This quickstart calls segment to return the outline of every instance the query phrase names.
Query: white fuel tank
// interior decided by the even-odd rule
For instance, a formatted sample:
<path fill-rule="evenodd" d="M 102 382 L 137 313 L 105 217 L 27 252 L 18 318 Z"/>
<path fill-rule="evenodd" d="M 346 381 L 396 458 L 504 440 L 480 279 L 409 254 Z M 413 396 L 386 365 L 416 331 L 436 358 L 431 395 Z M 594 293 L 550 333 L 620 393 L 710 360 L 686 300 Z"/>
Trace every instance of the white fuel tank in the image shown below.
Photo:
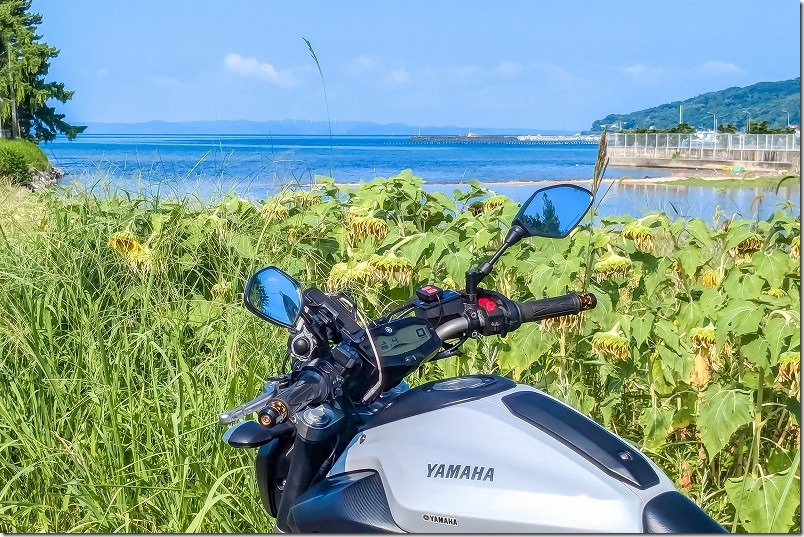
<path fill-rule="evenodd" d="M 631 446 L 570 407 L 540 391 L 497 376 L 468 376 L 433 383 L 408 391 L 376 414 L 334 465 L 329 475 L 365 470 L 378 472 L 395 523 L 406 532 L 618 532 L 643 532 L 642 514 L 645 503 L 658 494 L 676 489 L 656 465 Z"/>

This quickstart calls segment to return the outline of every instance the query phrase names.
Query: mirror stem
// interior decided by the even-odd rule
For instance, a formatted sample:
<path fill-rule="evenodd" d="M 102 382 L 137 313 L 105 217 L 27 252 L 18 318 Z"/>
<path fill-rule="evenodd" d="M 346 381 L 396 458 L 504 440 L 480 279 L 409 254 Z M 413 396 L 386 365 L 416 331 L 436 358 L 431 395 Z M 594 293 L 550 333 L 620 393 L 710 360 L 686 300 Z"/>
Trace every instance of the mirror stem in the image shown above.
<path fill-rule="evenodd" d="M 515 224 L 509 230 L 502 244 L 489 261 L 482 264 L 478 270 L 470 270 L 466 272 L 466 291 L 469 304 L 474 304 L 477 302 L 477 288 L 482 279 L 490 273 L 494 264 L 508 248 L 520 240 L 528 234 L 521 226 Z"/>

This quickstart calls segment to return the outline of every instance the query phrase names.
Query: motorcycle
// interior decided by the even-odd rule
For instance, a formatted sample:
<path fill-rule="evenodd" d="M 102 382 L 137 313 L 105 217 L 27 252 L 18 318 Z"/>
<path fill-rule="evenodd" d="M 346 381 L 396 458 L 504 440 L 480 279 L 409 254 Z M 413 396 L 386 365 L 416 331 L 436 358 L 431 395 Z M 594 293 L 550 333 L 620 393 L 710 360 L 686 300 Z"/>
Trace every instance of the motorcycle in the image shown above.
<path fill-rule="evenodd" d="M 466 375 L 409 388 L 403 379 L 426 362 L 456 355 L 469 337 L 504 335 L 528 323 L 594 309 L 597 299 L 587 292 L 519 303 L 479 285 L 505 251 L 525 237 L 562 238 L 573 230 L 590 208 L 594 197 L 588 190 L 569 184 L 539 189 L 522 205 L 497 252 L 477 269 L 467 271 L 465 289 L 460 292 L 427 285 L 416 291 L 416 298 L 369 323 L 347 295 L 303 288 L 277 267 L 262 268 L 248 280 L 244 293 L 245 307 L 256 315 L 289 330 L 288 357 L 293 359 L 290 372 L 267 380 L 262 395 L 218 417 L 225 426 L 256 412 L 258 418 L 231 425 L 222 438 L 233 448 L 258 448 L 255 465 L 257 483 L 264 508 L 276 521 L 275 532 L 492 532 L 666 532 L 705 533 L 726 531 L 673 486 L 672 481 L 639 450 L 569 406 L 539 390 L 496 375 Z"/>

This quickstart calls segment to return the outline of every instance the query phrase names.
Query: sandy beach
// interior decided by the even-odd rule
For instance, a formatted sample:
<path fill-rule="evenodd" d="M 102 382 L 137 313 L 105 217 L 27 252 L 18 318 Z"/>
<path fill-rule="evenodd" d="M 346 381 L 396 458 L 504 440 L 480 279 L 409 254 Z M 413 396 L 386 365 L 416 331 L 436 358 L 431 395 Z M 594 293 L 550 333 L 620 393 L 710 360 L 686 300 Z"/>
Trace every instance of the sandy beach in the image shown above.
<path fill-rule="evenodd" d="M 726 181 L 740 181 L 742 186 L 749 188 L 767 186 L 767 180 L 780 181 L 785 175 L 775 175 L 771 172 L 764 173 L 758 172 L 748 172 L 741 175 L 715 170 L 706 169 L 704 170 L 697 170 L 693 173 L 686 173 L 682 172 L 664 176 L 635 178 L 627 175 L 615 178 L 604 177 L 603 183 L 607 185 L 613 183 L 627 185 L 661 185 L 668 186 L 691 179 L 707 182 L 711 181 L 714 186 L 718 186 L 718 183 Z M 479 182 L 483 186 L 489 188 L 504 186 L 512 187 L 516 186 L 566 184 L 591 184 L 592 178 L 586 179 L 541 179 L 510 181 Z M 458 186 L 467 183 L 426 182 L 430 185 L 451 185 Z M 360 182 L 336 182 L 337 185 L 354 187 L 359 186 Z M 794 184 L 793 180 L 788 184 Z"/>

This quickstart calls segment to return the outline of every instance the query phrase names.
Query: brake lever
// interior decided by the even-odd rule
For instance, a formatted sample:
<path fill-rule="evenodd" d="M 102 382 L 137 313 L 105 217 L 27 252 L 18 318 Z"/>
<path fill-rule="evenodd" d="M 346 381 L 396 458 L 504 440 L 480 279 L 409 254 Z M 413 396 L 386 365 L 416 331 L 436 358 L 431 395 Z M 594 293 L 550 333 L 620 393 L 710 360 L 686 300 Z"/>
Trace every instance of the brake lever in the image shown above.
<path fill-rule="evenodd" d="M 264 386 L 264 392 L 252 400 L 233 409 L 219 414 L 219 423 L 222 425 L 227 425 L 242 418 L 247 415 L 262 409 L 266 406 L 266 402 L 278 393 L 277 385 L 278 381 L 267 381 Z"/>

